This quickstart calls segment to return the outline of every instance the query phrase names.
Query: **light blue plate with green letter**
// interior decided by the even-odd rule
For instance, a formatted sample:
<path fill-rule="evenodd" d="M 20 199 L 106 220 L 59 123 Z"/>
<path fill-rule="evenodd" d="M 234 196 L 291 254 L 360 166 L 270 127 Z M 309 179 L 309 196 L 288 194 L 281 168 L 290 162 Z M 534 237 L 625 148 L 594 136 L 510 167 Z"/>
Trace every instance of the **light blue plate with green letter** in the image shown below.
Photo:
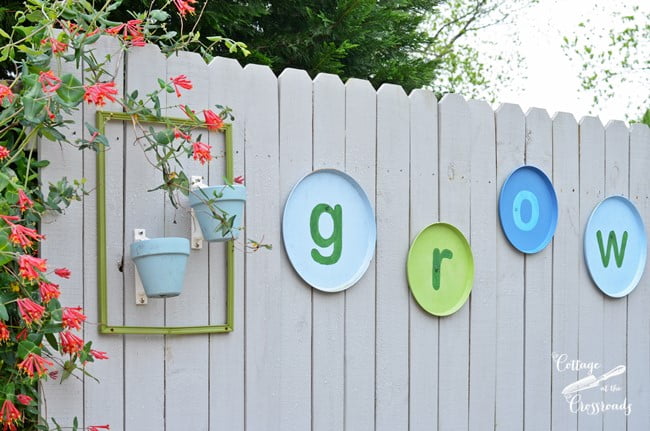
<path fill-rule="evenodd" d="M 340 171 L 332 169 L 322 169 L 306 175 L 294 186 L 287 199 L 284 209 L 282 224 L 282 233 L 285 250 L 292 265 L 296 271 L 305 282 L 317 289 L 326 292 L 335 292 L 344 290 L 355 284 L 365 273 L 374 254 L 376 238 L 376 225 L 373 208 L 364 191 L 352 177 Z"/>
<path fill-rule="evenodd" d="M 617 298 L 628 295 L 638 284 L 644 271 L 647 253 L 647 238 L 642 218 L 633 203 L 621 196 L 610 196 L 598 204 L 592 212 L 586 226 L 584 240 L 584 253 L 586 264 L 592 279 L 601 291 L 609 296 Z"/>

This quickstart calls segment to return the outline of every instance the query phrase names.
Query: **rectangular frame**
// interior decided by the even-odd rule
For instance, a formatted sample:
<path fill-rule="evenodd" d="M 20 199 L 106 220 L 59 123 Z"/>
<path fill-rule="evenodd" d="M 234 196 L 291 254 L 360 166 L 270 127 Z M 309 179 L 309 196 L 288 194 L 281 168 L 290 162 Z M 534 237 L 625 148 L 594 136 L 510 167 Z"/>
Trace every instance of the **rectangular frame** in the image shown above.
<path fill-rule="evenodd" d="M 221 333 L 234 331 L 234 240 L 228 241 L 226 256 L 227 272 L 226 313 L 226 323 L 217 325 L 195 326 L 117 326 L 108 324 L 107 252 L 106 229 L 106 182 L 105 151 L 99 149 L 96 160 L 98 251 L 97 249 L 98 281 L 99 319 L 99 331 L 103 334 L 156 334 L 175 335 Z M 232 124 L 224 124 L 223 132 L 225 136 L 225 169 L 227 178 L 232 178 L 234 173 L 232 133 Z M 97 127 L 103 135 L 107 121 L 126 121 L 131 120 L 131 114 L 105 111 L 97 111 L 96 116 Z M 170 122 L 175 125 L 195 125 L 190 120 L 170 117 L 160 118 L 148 116 L 140 116 L 139 120 L 144 123 L 163 124 Z"/>

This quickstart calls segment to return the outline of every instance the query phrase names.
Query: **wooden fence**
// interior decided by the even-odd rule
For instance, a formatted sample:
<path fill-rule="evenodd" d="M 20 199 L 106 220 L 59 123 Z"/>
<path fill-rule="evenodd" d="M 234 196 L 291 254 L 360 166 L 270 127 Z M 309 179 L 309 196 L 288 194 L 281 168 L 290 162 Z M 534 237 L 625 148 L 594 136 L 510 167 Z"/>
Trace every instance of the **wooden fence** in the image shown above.
<path fill-rule="evenodd" d="M 111 357 L 88 368 L 102 383 L 88 378 L 46 382 L 47 414 L 66 424 L 76 415 L 84 426 L 110 423 L 111 430 L 386 431 L 413 430 L 650 430 L 650 283 L 647 274 L 628 298 L 610 299 L 593 285 L 583 261 L 582 234 L 593 206 L 609 195 L 627 195 L 650 226 L 650 131 L 647 127 L 574 116 L 505 104 L 493 111 L 487 103 L 447 94 L 440 102 L 429 91 L 417 90 L 408 95 L 398 86 L 384 85 L 376 91 L 368 82 L 322 74 L 312 80 L 304 71 L 287 69 L 277 78 L 268 68 L 219 58 L 207 65 L 196 55 L 183 53 L 167 59 L 150 45 L 113 58 L 118 85 L 126 91 L 146 93 L 171 76 L 186 73 L 195 86 L 178 99 L 171 93 L 166 102 L 201 109 L 219 103 L 234 108 L 235 174 L 247 178 L 246 237 L 273 244 L 273 250 L 246 254 L 240 241 L 236 254 L 235 330 L 231 333 L 187 336 L 147 335 L 101 335 L 98 330 L 96 194 L 70 207 L 63 216 L 52 216 L 42 225 L 47 238 L 42 251 L 52 267 L 69 266 L 74 276 L 62 285 L 64 304 L 83 304 L 89 319 L 83 335 Z M 190 236 L 188 211 L 174 211 L 160 192 L 145 192 L 159 182 L 126 126 L 116 122 L 106 127 L 111 146 L 107 153 L 108 321 L 120 325 L 214 325 L 224 320 L 223 246 L 213 245 L 193 252 L 182 296 L 135 306 L 133 268 L 128 252 L 134 228 L 146 228 L 148 236 Z M 280 229 L 283 205 L 294 183 L 319 167 L 345 171 L 361 184 L 376 210 L 377 251 L 364 278 L 345 292 L 327 294 L 312 289 L 294 272 L 284 252 Z M 439 220 L 456 225 L 471 242 L 476 268 L 473 292 L 461 311 L 439 319 L 424 312 L 410 294 L 405 272 L 408 247 L 420 229 Z M 524 256 L 509 245 L 500 228 L 497 212 L 498 192 L 508 174 L 525 163 L 537 166 L 550 177 L 557 193 L 560 213 L 554 241 L 540 253 Z M 619 389 L 595 394 L 597 402 L 632 405 L 628 415 L 619 410 L 574 413 L 560 391 L 589 372 L 564 369 L 574 360 L 599 364 L 601 372 L 623 363 L 628 370 L 615 381 Z M 40 154 L 53 162 L 42 174 L 44 184 L 62 177 L 87 179 L 89 190 L 96 186 L 95 155 L 41 141 Z M 219 179 L 224 173 L 219 159 L 209 168 L 188 162 L 187 174 Z M 87 106 L 75 119 L 69 133 L 86 137 L 83 122 L 94 123 L 95 107 Z M 113 41 L 104 38 L 97 45 L 97 56 L 117 49 Z M 210 142 L 218 153 L 223 138 L 210 134 Z M 105 109 L 120 110 L 116 103 Z"/>

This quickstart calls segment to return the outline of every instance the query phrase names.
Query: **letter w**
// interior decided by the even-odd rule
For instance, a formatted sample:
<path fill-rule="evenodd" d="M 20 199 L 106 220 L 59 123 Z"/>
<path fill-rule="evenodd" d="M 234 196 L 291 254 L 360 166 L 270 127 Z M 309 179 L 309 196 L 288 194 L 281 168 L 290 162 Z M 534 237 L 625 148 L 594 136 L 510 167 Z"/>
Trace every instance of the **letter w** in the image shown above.
<path fill-rule="evenodd" d="M 620 250 L 619 251 L 616 235 L 614 231 L 609 232 L 606 252 L 603 243 L 602 233 L 599 229 L 596 234 L 602 262 L 606 269 L 609 265 L 612 248 L 613 250 L 617 267 L 620 268 L 623 263 L 625 252 L 628 236 L 628 232 L 624 231 Z"/>

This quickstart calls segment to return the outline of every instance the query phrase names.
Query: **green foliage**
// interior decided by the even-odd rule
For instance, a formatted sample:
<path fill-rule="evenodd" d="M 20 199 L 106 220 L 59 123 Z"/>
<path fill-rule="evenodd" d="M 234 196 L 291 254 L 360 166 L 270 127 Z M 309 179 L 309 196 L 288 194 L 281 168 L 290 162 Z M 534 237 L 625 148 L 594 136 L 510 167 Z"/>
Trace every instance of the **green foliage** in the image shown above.
<path fill-rule="evenodd" d="M 581 88 L 591 95 L 594 108 L 603 103 L 620 99 L 621 95 L 625 95 L 629 111 L 628 117 L 650 125 L 650 116 L 647 109 L 650 104 L 650 93 L 646 90 L 650 71 L 650 10 L 635 6 L 624 10 L 611 4 L 600 3 L 594 6 L 596 10 L 611 17 L 605 25 L 596 23 L 590 19 L 579 23 L 573 34 L 564 37 L 562 46 L 567 56 L 578 65 Z"/>
<path fill-rule="evenodd" d="M 468 35 L 505 18 L 512 9 L 537 0 L 406 0 L 399 2 L 392 0 L 249 0 L 206 1 L 201 22 L 172 20 L 170 28 L 174 30 L 196 24 L 196 31 L 206 43 L 216 41 L 224 34 L 245 43 L 251 54 L 246 56 L 228 43 L 214 46 L 212 51 L 202 51 L 207 56 L 218 55 L 238 58 L 243 64 L 252 63 L 268 65 L 278 74 L 287 67 L 307 70 L 312 77 L 321 72 L 337 74 L 344 80 L 352 77 L 370 80 L 376 87 L 387 82 L 402 85 L 408 92 L 414 88 L 433 87 L 437 93 L 464 90 L 473 95 L 475 88 L 484 88 L 489 85 L 487 70 L 491 67 L 480 60 L 477 49 L 463 40 Z M 143 0 L 124 0 L 129 9 L 142 10 L 150 7 L 150 2 Z M 115 11 L 120 20 L 126 19 L 124 12 Z M 154 7 L 160 6 L 162 0 L 154 1 Z"/>

